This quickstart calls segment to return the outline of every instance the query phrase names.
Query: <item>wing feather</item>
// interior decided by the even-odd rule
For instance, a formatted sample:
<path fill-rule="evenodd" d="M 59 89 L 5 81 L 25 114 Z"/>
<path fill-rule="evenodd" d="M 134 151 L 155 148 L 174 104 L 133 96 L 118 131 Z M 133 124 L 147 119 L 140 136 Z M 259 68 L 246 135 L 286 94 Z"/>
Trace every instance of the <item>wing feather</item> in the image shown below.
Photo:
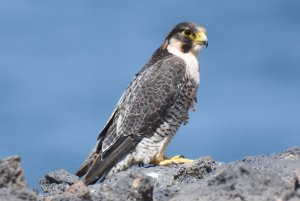
<path fill-rule="evenodd" d="M 148 67 L 142 69 L 126 90 L 119 101 L 117 106 L 106 125 L 98 137 L 98 145 L 96 151 L 97 157 L 89 167 L 84 180 L 87 185 L 94 182 L 104 175 L 108 173 L 111 168 L 115 166 L 117 162 L 127 155 L 127 154 L 134 149 L 137 144 L 142 138 L 153 134 L 159 125 L 161 121 L 166 115 L 176 101 L 177 98 L 180 93 L 184 83 L 185 77 L 186 66 L 183 60 L 175 56 L 171 56 L 161 60 L 160 60 Z"/>
<path fill-rule="evenodd" d="M 114 116 L 112 126 L 107 130 L 107 134 L 102 143 L 102 146 L 103 158 L 107 150 L 122 136 L 135 135 L 139 135 L 143 136 L 151 130 L 152 131 L 156 128 L 156 124 L 171 107 L 180 92 L 182 86 L 184 81 L 185 67 L 185 63 L 180 59 L 175 56 L 158 62 L 140 74 L 139 75 L 127 90 L 121 99 L 117 107 L 117 112 Z"/>

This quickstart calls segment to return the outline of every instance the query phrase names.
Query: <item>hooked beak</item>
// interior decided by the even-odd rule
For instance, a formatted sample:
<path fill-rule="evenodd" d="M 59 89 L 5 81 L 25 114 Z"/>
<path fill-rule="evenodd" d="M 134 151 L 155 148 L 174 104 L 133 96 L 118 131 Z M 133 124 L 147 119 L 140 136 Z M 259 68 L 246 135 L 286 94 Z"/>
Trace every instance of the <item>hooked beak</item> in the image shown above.
<path fill-rule="evenodd" d="M 205 32 L 203 31 L 196 33 L 195 38 L 195 40 L 194 41 L 199 44 L 204 46 L 208 47 L 208 39 Z"/>

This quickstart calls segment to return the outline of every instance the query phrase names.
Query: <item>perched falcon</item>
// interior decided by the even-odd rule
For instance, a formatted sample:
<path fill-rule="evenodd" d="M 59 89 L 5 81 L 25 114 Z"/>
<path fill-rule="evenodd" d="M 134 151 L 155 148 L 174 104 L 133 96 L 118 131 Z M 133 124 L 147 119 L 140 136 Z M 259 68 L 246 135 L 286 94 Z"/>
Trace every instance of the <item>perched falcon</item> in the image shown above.
<path fill-rule="evenodd" d="M 199 75 L 199 67 L 198 54 L 202 47 L 208 47 L 208 41 L 205 28 L 190 22 L 185 22 L 176 25 L 166 38 L 164 42 L 154 53 L 152 57 L 148 62 L 136 75 L 123 94 L 107 123 L 97 138 L 97 144 L 76 174 L 80 177 L 85 176 L 83 180 L 85 184 L 92 184 L 109 174 L 126 169 L 134 164 L 148 164 L 163 165 L 174 162 L 180 163 L 186 161 L 181 158 L 168 159 L 164 156 L 164 152 L 168 144 L 182 123 L 187 123 L 189 109 L 194 109 L 196 101 L 196 95 L 200 80 Z"/>

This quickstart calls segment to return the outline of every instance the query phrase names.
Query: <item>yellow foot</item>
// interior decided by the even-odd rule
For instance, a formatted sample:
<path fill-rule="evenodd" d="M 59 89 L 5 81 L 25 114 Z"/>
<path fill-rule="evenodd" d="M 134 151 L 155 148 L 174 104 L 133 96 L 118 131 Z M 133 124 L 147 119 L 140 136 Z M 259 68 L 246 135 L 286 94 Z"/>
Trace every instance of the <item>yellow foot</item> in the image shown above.
<path fill-rule="evenodd" d="M 193 160 L 184 158 L 185 157 L 181 155 L 177 155 L 171 158 L 169 158 L 165 156 L 163 158 L 165 159 L 160 162 L 159 163 L 160 166 L 167 166 L 173 164 L 180 164 L 189 163 L 193 162 Z"/>

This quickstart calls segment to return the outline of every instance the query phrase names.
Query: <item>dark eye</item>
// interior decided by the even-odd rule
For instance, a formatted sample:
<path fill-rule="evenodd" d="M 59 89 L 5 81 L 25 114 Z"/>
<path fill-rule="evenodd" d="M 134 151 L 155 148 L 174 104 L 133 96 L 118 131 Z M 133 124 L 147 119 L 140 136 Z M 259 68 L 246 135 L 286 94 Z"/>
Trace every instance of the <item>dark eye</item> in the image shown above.
<path fill-rule="evenodd" d="M 187 37 L 188 36 L 192 34 L 193 33 L 189 30 L 185 30 L 184 33 Z"/>

